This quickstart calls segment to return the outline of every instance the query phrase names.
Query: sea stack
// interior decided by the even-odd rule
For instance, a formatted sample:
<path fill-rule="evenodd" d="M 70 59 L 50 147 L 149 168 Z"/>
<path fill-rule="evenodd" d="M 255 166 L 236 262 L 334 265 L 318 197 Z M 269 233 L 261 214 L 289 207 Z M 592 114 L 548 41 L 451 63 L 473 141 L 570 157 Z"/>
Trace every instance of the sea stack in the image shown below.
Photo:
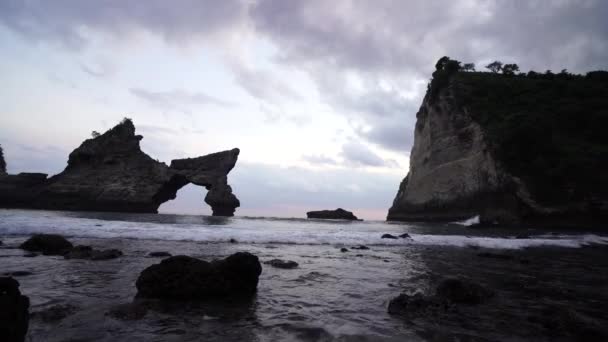
<path fill-rule="evenodd" d="M 359 220 L 352 212 L 339 208 L 335 210 L 329 210 L 313 211 L 307 212 L 307 218 L 312 219 L 329 219 L 352 220 Z"/>
<path fill-rule="evenodd" d="M 402 182 L 387 216 L 388 221 L 456 221 L 479 215 L 482 224 L 523 224 L 575 226 L 596 226 L 608 223 L 608 182 L 603 174 L 608 168 L 608 141 L 599 122 L 608 122 L 608 72 L 591 72 L 585 75 L 562 74 L 466 72 L 461 69 L 459 62 L 445 57 L 438 62 L 431 82 L 417 115 L 409 173 Z"/>
<path fill-rule="evenodd" d="M 135 134 L 135 127 L 131 119 L 125 119 L 117 125 L 103 134 L 95 134 L 91 139 L 87 139 L 69 155 L 68 164 L 64 171 L 50 178 L 46 174 L 34 173 L 0 176 L 0 207 L 10 207 L 61 210 L 112 211 L 123 212 L 141 212 L 156 213 L 160 204 L 175 198 L 178 190 L 189 183 L 205 187 L 208 191 L 205 202 L 212 207 L 213 215 L 222 216 L 232 216 L 240 203 L 227 181 L 227 175 L 235 165 L 240 151 L 237 148 L 200 157 L 173 160 L 169 166 L 152 158 L 141 150 L 140 143 L 143 137 Z"/>

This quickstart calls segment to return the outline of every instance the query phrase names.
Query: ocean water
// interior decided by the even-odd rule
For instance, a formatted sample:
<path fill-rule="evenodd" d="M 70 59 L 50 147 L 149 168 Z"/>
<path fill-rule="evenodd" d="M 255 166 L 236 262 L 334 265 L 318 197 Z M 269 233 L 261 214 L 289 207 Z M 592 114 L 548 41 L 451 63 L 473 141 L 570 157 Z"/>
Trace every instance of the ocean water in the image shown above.
<path fill-rule="evenodd" d="M 608 235 L 601 232 L 555 231 L 528 229 L 475 229 L 462 224 L 412 224 L 377 222 L 356 222 L 243 217 L 227 218 L 196 216 L 17 210 L 0 210 L 0 274 L 23 270 L 32 274 L 18 277 L 22 292 L 31 299 L 30 312 L 38 313 L 56 305 L 71 305 L 70 315 L 60 320 L 51 321 L 38 314 L 32 315 L 28 337 L 30 341 L 304 341 L 406 341 L 410 340 L 483 341 L 512 340 L 547 341 L 577 339 L 577 330 L 600 329 L 608 324 L 605 307 L 608 303 Z M 146 256 L 152 251 L 166 251 L 175 255 L 184 254 L 207 260 L 222 258 L 239 251 L 248 251 L 258 256 L 262 262 L 276 258 L 297 261 L 300 266 L 294 270 L 277 269 L 264 264 L 256 296 L 248 303 L 206 302 L 162 303 L 135 319 L 120 318 L 112 313 L 134 300 L 136 278 L 143 269 L 162 260 Z M 439 317 L 402 318 L 387 314 L 388 301 L 401 293 L 431 293 L 439 281 L 449 277 L 466 279 L 495 290 L 495 296 L 487 303 L 456 308 Z M 119 248 L 125 256 L 108 261 L 68 260 L 55 256 L 22 257 L 26 253 L 16 247 L 33 233 L 57 233 L 65 236 L 75 244 L 91 245 L 96 248 Z M 380 239 L 383 233 L 397 234 L 408 233 L 412 239 Z M 576 323 L 553 320 L 560 311 L 577 319 Z M 361 245 L 369 246 L 369 250 L 354 250 L 349 248 Z M 483 253 L 500 254 L 500 258 L 483 257 Z"/>

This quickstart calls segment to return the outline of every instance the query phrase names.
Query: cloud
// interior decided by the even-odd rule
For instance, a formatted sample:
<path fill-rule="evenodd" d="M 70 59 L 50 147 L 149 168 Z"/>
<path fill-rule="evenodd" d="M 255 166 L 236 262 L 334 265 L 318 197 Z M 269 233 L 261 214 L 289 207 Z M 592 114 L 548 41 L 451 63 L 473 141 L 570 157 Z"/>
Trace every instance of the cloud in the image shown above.
<path fill-rule="evenodd" d="M 345 162 L 357 166 L 365 166 L 378 167 L 389 166 L 390 164 L 375 153 L 365 145 L 357 141 L 351 141 L 346 143 L 342 147 L 342 157 L 344 158 Z"/>
<path fill-rule="evenodd" d="M 330 166 L 336 166 L 339 164 L 338 161 L 330 157 L 321 154 L 317 155 L 306 155 L 302 156 L 302 159 L 312 165 L 325 166 L 329 165 Z"/>
<path fill-rule="evenodd" d="M 175 108 L 186 105 L 213 105 L 221 107 L 231 107 L 235 105 L 235 103 L 214 97 L 201 92 L 189 92 L 184 90 L 160 91 L 153 91 L 141 88 L 131 88 L 130 91 L 133 95 L 153 105 L 168 109 Z"/>
<path fill-rule="evenodd" d="M 248 94 L 255 98 L 271 102 L 276 102 L 284 99 L 294 101 L 299 101 L 303 99 L 288 83 L 271 72 L 264 70 L 254 69 L 241 63 L 232 63 L 232 70 L 235 75 L 236 82 L 244 88 Z"/>

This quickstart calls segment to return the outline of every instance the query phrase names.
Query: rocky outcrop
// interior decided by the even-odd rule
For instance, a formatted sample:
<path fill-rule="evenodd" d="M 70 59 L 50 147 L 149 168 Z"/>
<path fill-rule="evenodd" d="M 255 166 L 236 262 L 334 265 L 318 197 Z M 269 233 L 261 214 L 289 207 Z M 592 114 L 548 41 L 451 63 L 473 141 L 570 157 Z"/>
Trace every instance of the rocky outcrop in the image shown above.
<path fill-rule="evenodd" d="M 28 329 L 29 321 L 29 307 L 30 303 L 28 297 L 21 294 L 18 281 L 9 277 L 0 277 L 0 341 L 15 342 L 24 341 Z"/>
<path fill-rule="evenodd" d="M 359 220 L 352 212 L 339 208 L 335 210 L 329 210 L 313 211 L 307 212 L 307 218 L 312 219 L 329 219 L 352 220 Z"/>
<path fill-rule="evenodd" d="M 488 102 L 483 99 L 471 99 L 471 93 L 486 95 L 506 84 L 516 88 L 515 82 L 521 82 L 523 89 L 532 89 L 526 99 L 514 102 L 513 106 L 531 102 L 537 87 L 542 94 L 543 85 L 532 84 L 522 76 L 516 80 L 505 76 L 458 72 L 451 75 L 438 69 L 416 116 L 413 147 L 411 151 L 409 172 L 402 182 L 387 216 L 388 221 L 459 221 L 479 215 L 481 224 L 500 224 L 505 225 L 526 223 L 556 225 L 594 225 L 600 222 L 608 222 L 608 202 L 599 189 L 597 193 L 580 195 L 578 200 L 570 200 L 568 195 L 573 197 L 581 192 L 575 184 L 581 180 L 567 179 L 574 184 L 560 184 L 571 193 L 562 192 L 560 202 L 555 199 L 559 196 L 549 196 L 549 201 L 543 201 L 530 189 L 540 189 L 531 176 L 510 172 L 515 169 L 530 171 L 534 166 L 521 167 L 510 161 L 508 165 L 503 155 L 496 152 L 506 150 L 514 156 L 522 151 L 501 147 L 502 140 L 493 137 L 515 119 L 497 119 L 501 114 L 488 113 L 481 115 L 475 111 Z M 492 89 L 471 90 L 480 79 L 497 86 Z M 525 132 L 522 128 L 522 137 L 537 133 Z M 492 98 L 492 106 L 501 107 L 497 102 Z M 534 170 L 537 175 L 546 170 Z M 578 168 L 568 165 L 568 170 Z M 589 169 L 585 165 L 577 169 Z"/>
<path fill-rule="evenodd" d="M 63 237 L 59 235 L 53 234 L 36 234 L 31 237 L 19 246 L 21 249 L 32 252 L 41 252 L 45 255 L 63 255 L 69 252 L 73 247 L 72 243 L 71 243 Z"/>
<path fill-rule="evenodd" d="M 0 145 L 0 176 L 8 174 L 7 173 L 6 168 L 6 164 L 2 147 Z"/>
<path fill-rule="evenodd" d="M 222 260 L 217 260 L 210 263 L 202 260 L 186 256 L 175 256 L 164 259 L 158 264 L 153 265 L 142 271 L 136 282 L 136 286 L 138 291 L 137 296 L 143 298 L 176 299 L 182 300 L 203 299 L 226 297 L 249 297 L 256 292 L 259 276 L 263 270 L 257 257 L 247 252 L 238 252 Z"/>
<path fill-rule="evenodd" d="M 0 207 L 17 207 L 47 209 L 132 212 L 156 212 L 160 204 L 175 198 L 177 191 L 182 187 L 190 183 L 206 187 L 208 191 L 205 202 L 211 206 L 214 215 L 231 216 L 240 204 L 227 181 L 227 175 L 235 165 L 239 154 L 239 148 L 195 158 L 173 160 L 169 166 L 153 159 L 140 150 L 140 142 L 143 137 L 135 134 L 135 128 L 131 120 L 126 119 L 105 133 L 85 141 L 70 154 L 67 167 L 63 172 L 47 179 L 45 174 L 25 174 L 0 176 Z"/>

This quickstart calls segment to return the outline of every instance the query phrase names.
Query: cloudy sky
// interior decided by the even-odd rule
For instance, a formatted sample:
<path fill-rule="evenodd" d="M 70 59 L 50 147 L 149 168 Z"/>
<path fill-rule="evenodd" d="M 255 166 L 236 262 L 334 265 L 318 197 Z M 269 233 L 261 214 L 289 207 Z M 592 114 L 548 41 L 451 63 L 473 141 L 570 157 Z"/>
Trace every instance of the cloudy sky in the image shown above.
<path fill-rule="evenodd" d="M 494 59 L 518 63 L 522 70 L 566 69 L 577 72 L 608 68 L 608 0 L 509 1 L 455 0 L 447 1 L 319 0 L 182 0 L 162 1 L 0 0 L 0 144 L 4 146 L 9 172 L 36 171 L 58 173 L 66 166 L 67 155 L 94 131 L 106 131 L 124 117 L 131 117 L 142 136 L 142 150 L 167 164 L 171 159 L 197 156 L 238 146 L 241 150 L 239 162 L 228 178 L 242 204 L 237 215 L 304 216 L 309 209 L 344 207 L 367 219 L 383 219 L 402 179 L 407 172 L 416 113 L 436 60 L 445 55 L 481 66 Z M 204 190 L 190 185 L 179 192 L 177 199 L 160 207 L 163 212 L 210 213 L 202 201 Z"/>

